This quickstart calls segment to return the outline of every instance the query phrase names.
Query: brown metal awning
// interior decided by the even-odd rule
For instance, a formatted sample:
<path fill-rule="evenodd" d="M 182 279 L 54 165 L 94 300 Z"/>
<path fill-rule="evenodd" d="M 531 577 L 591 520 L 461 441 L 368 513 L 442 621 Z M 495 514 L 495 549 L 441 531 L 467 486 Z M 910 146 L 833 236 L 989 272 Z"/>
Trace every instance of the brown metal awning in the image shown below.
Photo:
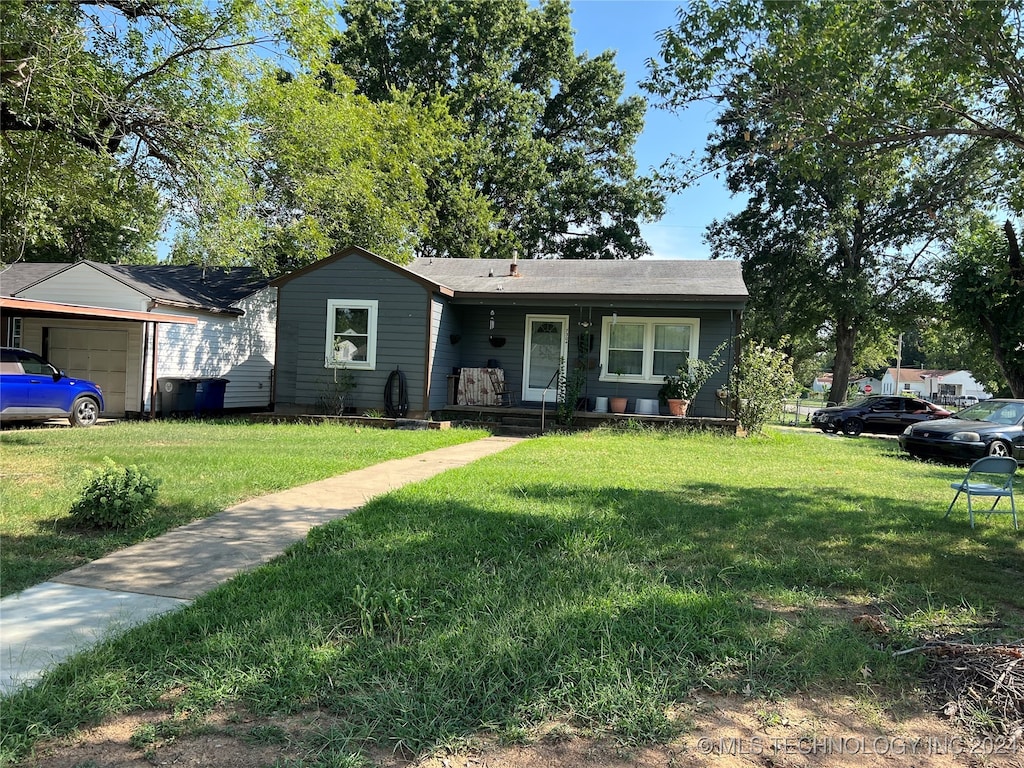
<path fill-rule="evenodd" d="M 29 317 L 49 317 L 86 318 L 197 325 L 197 318 L 188 316 L 77 305 L 4 296 L 0 296 L 0 313 L 7 315 L 15 315 Z"/>

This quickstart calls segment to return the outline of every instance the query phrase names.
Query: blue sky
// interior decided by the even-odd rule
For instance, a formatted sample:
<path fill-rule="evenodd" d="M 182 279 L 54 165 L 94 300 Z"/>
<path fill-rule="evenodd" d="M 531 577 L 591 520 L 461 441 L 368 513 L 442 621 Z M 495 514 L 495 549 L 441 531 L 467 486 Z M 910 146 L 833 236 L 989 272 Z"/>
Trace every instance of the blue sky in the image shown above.
<path fill-rule="evenodd" d="M 617 51 L 616 64 L 625 75 L 628 93 L 641 93 L 637 85 L 646 76 L 646 59 L 656 56 L 658 49 L 657 32 L 673 25 L 679 3 L 671 0 L 571 0 L 572 18 L 577 52 L 596 55 L 606 50 Z M 723 181 L 709 176 L 698 186 L 669 198 L 666 214 L 660 222 L 641 226 L 655 258 L 708 258 L 710 253 L 703 241 L 704 230 L 711 221 L 742 208 L 742 201 L 731 197 Z M 682 115 L 674 115 L 653 107 L 648 110 L 645 132 L 638 140 L 636 154 L 640 169 L 644 172 L 661 164 L 670 154 L 687 155 L 692 152 L 700 153 L 710 130 L 712 117 L 710 107 L 694 107 Z"/>

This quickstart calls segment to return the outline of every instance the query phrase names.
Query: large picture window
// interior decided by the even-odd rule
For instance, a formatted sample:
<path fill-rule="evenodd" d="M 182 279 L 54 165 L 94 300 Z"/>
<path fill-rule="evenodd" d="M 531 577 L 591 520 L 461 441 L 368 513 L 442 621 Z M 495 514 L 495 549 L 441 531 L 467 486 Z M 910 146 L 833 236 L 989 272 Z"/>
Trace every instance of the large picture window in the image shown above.
<path fill-rule="evenodd" d="M 328 301 L 327 308 L 325 367 L 371 370 L 375 369 L 377 325 L 377 301 L 361 300 L 333 299 Z"/>
<path fill-rule="evenodd" d="M 691 318 L 654 318 L 605 316 L 602 327 L 601 366 L 601 380 L 646 383 L 662 383 L 664 376 L 675 373 L 679 365 L 696 355 L 698 348 L 699 320 Z"/>

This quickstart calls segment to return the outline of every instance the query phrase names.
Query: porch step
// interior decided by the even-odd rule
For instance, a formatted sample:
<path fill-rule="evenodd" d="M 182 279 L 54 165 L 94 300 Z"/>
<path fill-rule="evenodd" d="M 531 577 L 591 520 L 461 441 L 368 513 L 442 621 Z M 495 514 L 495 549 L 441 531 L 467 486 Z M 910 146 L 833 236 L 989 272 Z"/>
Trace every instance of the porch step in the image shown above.
<path fill-rule="evenodd" d="M 535 417 L 529 416 L 506 416 L 499 419 L 501 425 L 515 427 L 533 427 L 540 428 L 541 420 L 539 415 Z M 549 417 L 544 420 L 549 423 L 553 420 Z"/>
<path fill-rule="evenodd" d="M 510 425 L 502 423 L 494 429 L 494 435 L 510 437 L 531 437 L 541 435 L 542 433 L 539 423 L 534 426 L 522 426 Z"/>

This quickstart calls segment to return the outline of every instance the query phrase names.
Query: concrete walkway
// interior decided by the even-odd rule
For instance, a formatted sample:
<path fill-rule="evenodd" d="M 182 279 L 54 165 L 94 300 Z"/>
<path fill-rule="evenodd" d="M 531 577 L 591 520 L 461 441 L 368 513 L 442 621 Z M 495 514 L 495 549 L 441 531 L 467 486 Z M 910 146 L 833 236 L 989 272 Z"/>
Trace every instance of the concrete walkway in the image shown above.
<path fill-rule="evenodd" d="M 271 560 L 314 527 L 349 514 L 375 496 L 490 455 L 521 441 L 517 438 L 491 437 L 384 463 L 245 502 L 213 516 L 182 526 L 154 539 L 120 550 L 46 582 L 0 600 L 0 693 L 7 694 L 39 678 L 46 669 L 102 639 L 166 611 L 177 609 L 237 574 Z"/>

